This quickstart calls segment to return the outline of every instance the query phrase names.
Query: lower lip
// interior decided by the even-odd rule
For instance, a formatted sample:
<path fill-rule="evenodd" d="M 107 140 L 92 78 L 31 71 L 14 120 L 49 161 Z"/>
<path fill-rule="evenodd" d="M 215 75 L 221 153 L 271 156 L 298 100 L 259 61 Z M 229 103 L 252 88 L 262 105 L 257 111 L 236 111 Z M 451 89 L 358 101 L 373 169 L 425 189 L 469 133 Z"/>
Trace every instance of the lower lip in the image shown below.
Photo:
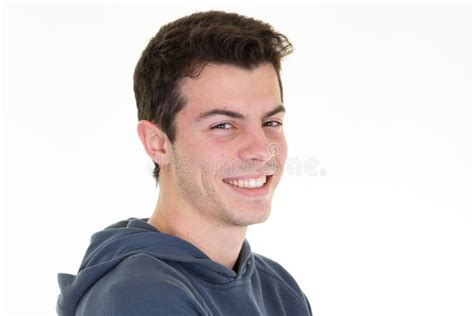
<path fill-rule="evenodd" d="M 270 183 L 272 178 L 272 174 L 271 176 L 267 176 L 267 180 L 265 184 L 261 187 L 257 188 L 243 188 L 232 185 L 224 182 L 224 183 L 232 188 L 236 192 L 248 197 L 253 197 L 264 196 L 268 194 L 270 187 Z"/>

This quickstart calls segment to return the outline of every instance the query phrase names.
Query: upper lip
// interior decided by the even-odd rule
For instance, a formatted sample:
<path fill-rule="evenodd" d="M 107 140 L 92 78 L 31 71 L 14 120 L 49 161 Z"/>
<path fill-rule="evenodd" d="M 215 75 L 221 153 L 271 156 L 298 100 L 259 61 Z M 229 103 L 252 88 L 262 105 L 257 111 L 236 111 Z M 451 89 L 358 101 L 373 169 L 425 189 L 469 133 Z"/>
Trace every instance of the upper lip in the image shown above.
<path fill-rule="evenodd" d="M 237 176 L 228 178 L 224 178 L 224 180 L 237 180 L 242 179 L 240 180 L 251 179 L 255 179 L 259 178 L 263 176 L 270 176 L 274 174 L 272 173 L 267 173 L 269 174 L 262 173 L 264 174 L 250 174 Z"/>

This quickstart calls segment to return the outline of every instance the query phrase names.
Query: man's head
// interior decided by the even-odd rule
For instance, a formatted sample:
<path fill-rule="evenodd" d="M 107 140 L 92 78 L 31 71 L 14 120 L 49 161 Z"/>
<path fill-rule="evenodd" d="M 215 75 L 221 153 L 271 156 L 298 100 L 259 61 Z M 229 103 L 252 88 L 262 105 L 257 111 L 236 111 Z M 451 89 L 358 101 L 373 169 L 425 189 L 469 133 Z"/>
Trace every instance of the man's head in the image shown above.
<path fill-rule="evenodd" d="M 219 64 L 228 64 L 247 69 L 252 69 L 264 63 L 270 63 L 276 71 L 282 99 L 283 92 L 280 76 L 280 59 L 292 52 L 292 46 L 284 35 L 275 32 L 271 26 L 264 22 L 233 13 L 214 11 L 197 13 L 184 17 L 163 26 L 155 36 L 150 41 L 137 64 L 134 76 L 134 90 L 137 104 L 139 120 L 148 120 L 156 124 L 167 136 L 172 144 L 175 140 L 176 134 L 175 116 L 187 104 L 180 90 L 180 82 L 184 78 L 197 76 L 202 68 L 208 63 Z M 159 182 L 160 166 L 154 161 L 155 168 L 153 174 L 157 183 Z"/>
<path fill-rule="evenodd" d="M 160 177 L 160 191 L 164 191 L 183 207 L 196 210 L 201 218 L 211 219 L 221 225 L 245 226 L 263 221 L 268 217 L 273 193 L 281 177 L 287 149 L 282 126 L 284 112 L 280 74 L 280 59 L 292 51 L 291 45 L 284 36 L 274 31 L 268 24 L 235 14 L 215 11 L 194 14 L 165 25 L 151 41 L 143 53 L 135 72 L 135 91 L 139 113 L 139 135 L 148 153 L 155 163 L 155 178 Z"/>

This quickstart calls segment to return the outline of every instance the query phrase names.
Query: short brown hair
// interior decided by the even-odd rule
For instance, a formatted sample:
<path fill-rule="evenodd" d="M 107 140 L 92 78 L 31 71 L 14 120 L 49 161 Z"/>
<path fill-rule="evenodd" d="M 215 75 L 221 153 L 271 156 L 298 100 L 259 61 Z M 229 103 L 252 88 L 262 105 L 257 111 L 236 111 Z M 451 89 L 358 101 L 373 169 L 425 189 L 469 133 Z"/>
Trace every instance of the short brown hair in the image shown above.
<path fill-rule="evenodd" d="M 292 45 L 285 36 L 277 32 L 268 24 L 261 21 L 234 13 L 229 13 L 220 11 L 197 12 L 162 26 L 156 35 L 152 38 L 143 52 L 136 66 L 134 74 L 134 90 L 138 111 L 138 120 L 149 120 L 159 127 L 168 137 L 171 143 L 175 141 L 176 134 L 175 117 L 186 103 L 179 90 L 179 80 L 185 77 L 192 77 L 197 76 L 204 65 L 208 63 L 235 65 L 247 69 L 252 69 L 264 63 L 271 63 L 277 74 L 283 100 L 283 91 L 280 76 L 280 60 L 293 51 Z M 155 166 L 153 174 L 158 186 L 160 166 L 154 161 Z"/>

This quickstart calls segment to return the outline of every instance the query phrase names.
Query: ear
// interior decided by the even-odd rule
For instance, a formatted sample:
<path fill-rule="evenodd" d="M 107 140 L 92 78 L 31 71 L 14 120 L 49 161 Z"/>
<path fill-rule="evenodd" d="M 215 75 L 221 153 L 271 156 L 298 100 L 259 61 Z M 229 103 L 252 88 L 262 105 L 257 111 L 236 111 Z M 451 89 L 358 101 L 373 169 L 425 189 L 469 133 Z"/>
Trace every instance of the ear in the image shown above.
<path fill-rule="evenodd" d="M 168 164 L 170 160 L 170 146 L 169 140 L 166 134 L 157 126 L 151 122 L 147 120 L 139 120 L 137 127 L 137 132 L 140 139 L 147 153 L 153 161 L 160 165 L 160 168 Z"/>

